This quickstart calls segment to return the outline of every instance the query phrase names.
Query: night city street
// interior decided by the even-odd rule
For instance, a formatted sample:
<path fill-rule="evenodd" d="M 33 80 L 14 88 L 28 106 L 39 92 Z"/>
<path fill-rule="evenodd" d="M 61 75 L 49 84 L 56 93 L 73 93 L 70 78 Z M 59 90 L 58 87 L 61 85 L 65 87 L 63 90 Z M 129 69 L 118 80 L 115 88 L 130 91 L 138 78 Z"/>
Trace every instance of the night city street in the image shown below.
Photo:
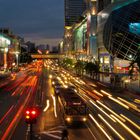
<path fill-rule="evenodd" d="M 0 118 L 0 129 L 1 131 L 0 136 L 2 140 L 9 138 L 13 140 L 16 139 L 20 139 L 24 140 L 28 138 L 30 134 L 29 131 L 29 126 L 25 122 L 24 116 L 24 112 L 27 106 L 34 106 L 39 107 L 41 111 L 40 115 L 37 120 L 36 124 L 33 124 L 33 132 L 35 137 L 37 137 L 33 139 L 61 139 L 61 135 L 63 128 L 67 128 L 69 133 L 69 139 L 79 140 L 83 140 L 87 139 L 91 140 L 96 139 L 128 139 L 130 140 L 135 139 L 139 139 L 140 131 L 139 122 L 140 124 L 140 104 L 135 100 L 140 101 L 140 96 L 136 94 L 115 92 L 109 89 L 108 87 L 97 82 L 97 83 L 85 78 L 73 76 L 70 72 L 66 71 L 54 64 L 53 66 L 49 64 L 45 59 L 43 64 L 38 63 L 34 64 L 30 64 L 26 71 L 21 71 L 16 74 L 15 79 L 12 79 L 12 77 L 1 82 L 0 99 L 1 109 Z M 57 94 L 56 95 L 55 90 L 52 85 L 52 80 L 60 77 L 63 86 L 65 82 L 71 85 L 72 84 L 77 89 L 77 93 L 85 102 L 88 107 L 87 120 L 84 124 L 78 124 L 67 127 L 66 125 L 63 117 L 60 111 L 60 107 Z M 43 110 L 48 106 L 47 110 Z M 5 85 L 2 83 L 5 82 Z M 52 77 L 50 78 L 50 74 Z"/>
<path fill-rule="evenodd" d="M 0 140 L 140 140 L 140 0 L 64 0 L 60 1 L 54 0 L 43 1 L 32 0 L 16 1 L 0 0 L 0 79 Z"/>

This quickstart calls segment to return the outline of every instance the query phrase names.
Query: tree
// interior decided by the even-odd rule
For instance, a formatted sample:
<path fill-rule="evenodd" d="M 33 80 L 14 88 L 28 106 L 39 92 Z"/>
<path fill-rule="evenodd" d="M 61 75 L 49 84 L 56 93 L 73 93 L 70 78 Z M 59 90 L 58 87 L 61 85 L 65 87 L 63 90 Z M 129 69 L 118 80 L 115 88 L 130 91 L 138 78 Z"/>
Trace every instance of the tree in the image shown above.
<path fill-rule="evenodd" d="M 100 69 L 100 65 L 98 61 L 95 61 L 95 65 L 96 65 L 95 69 L 96 79 L 98 79 L 98 81 L 100 76 L 99 75 Z"/>
<path fill-rule="evenodd" d="M 79 60 L 77 60 L 77 63 L 76 61 L 75 66 L 76 74 L 83 75 L 84 70 L 85 66 L 85 63 Z"/>
<path fill-rule="evenodd" d="M 91 78 L 93 71 L 95 73 L 96 77 L 97 80 L 97 76 L 99 72 L 99 65 L 97 61 L 93 62 L 95 63 L 91 62 L 86 63 L 85 68 L 87 74 L 91 74 L 90 75 Z"/>
<path fill-rule="evenodd" d="M 68 58 L 67 58 L 63 60 L 62 65 L 66 68 L 71 69 L 74 64 L 73 60 Z"/>
<path fill-rule="evenodd" d="M 87 62 L 85 68 L 87 74 L 90 74 L 90 78 L 92 76 L 92 72 L 93 72 L 95 68 L 95 64 L 91 62 Z"/>

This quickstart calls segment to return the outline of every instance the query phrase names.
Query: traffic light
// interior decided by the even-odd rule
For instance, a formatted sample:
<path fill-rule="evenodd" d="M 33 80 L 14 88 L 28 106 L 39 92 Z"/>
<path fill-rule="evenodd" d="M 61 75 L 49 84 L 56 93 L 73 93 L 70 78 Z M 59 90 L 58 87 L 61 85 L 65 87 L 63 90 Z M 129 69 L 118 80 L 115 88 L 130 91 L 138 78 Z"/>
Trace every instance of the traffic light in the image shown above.
<path fill-rule="evenodd" d="M 29 124 L 37 123 L 36 122 L 37 118 L 39 114 L 38 110 L 36 109 L 38 108 L 30 107 L 32 108 L 27 108 L 25 111 L 25 122 Z"/>

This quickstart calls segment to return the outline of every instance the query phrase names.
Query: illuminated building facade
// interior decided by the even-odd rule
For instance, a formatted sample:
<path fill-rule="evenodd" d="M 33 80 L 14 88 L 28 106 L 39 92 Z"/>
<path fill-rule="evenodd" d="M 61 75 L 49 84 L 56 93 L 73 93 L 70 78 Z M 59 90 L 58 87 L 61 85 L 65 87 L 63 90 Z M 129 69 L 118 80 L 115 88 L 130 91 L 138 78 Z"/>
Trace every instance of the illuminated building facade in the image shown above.
<path fill-rule="evenodd" d="M 75 26 L 73 28 L 73 44 L 72 51 L 76 52 L 75 54 L 77 55 L 77 59 L 84 59 L 85 56 L 87 51 L 87 35 L 86 37 L 87 33 L 87 22 L 88 21 L 84 20 L 79 24 L 75 24 Z"/>
<path fill-rule="evenodd" d="M 99 58 L 104 67 L 106 65 L 106 61 L 110 63 L 109 64 L 113 61 L 116 66 L 122 67 L 126 67 L 129 65 L 130 61 L 136 58 L 137 50 L 140 45 L 140 7 L 140 1 L 138 0 L 122 0 L 110 5 L 106 8 L 101 11 L 98 15 L 98 22 L 97 26 L 98 32 L 98 40 Z M 113 63 L 109 66 L 113 67 Z M 120 62 L 121 59 L 121 64 Z"/>
<path fill-rule="evenodd" d="M 83 12 L 86 10 L 86 4 L 84 0 L 65 0 L 64 3 L 65 8 L 64 6 L 65 12 L 65 26 L 71 26 L 78 21 Z"/>
<path fill-rule="evenodd" d="M 12 34 L 12 32 L 7 28 L 0 28 L 0 66 L 2 70 L 7 70 L 12 68 L 14 63 L 14 65 L 16 65 L 15 63 L 17 59 L 18 56 L 19 58 L 20 49 L 20 45 L 18 37 Z"/>
<path fill-rule="evenodd" d="M 85 11 L 87 6 L 85 1 L 83 0 L 65 0 L 64 3 L 64 14 L 65 18 L 64 16 L 65 21 L 64 26 L 65 24 L 64 31 L 64 52 L 68 55 L 70 54 L 71 48 L 73 44 L 72 39 L 72 28 L 73 24 L 78 23 L 81 18 L 82 13 Z"/>
<path fill-rule="evenodd" d="M 71 45 L 69 42 L 68 46 L 69 45 L 70 50 L 75 51 L 75 53 L 79 55 L 79 58 L 85 59 L 88 61 L 92 61 L 96 60 L 100 62 L 100 65 L 101 71 L 106 72 L 114 72 L 114 66 L 117 67 L 127 67 L 131 60 L 135 59 L 136 57 L 137 50 L 140 45 L 140 9 L 140 1 L 138 0 L 91 0 L 86 0 L 88 9 L 81 16 L 85 18 L 79 22 L 75 23 L 70 29 L 69 27 L 69 32 L 66 37 L 71 40 Z"/>
<path fill-rule="evenodd" d="M 10 38 L 8 36 L 1 34 L 0 35 L 0 66 L 2 69 L 6 69 L 9 64 L 8 61 L 8 57 L 7 57 L 11 42 Z"/>

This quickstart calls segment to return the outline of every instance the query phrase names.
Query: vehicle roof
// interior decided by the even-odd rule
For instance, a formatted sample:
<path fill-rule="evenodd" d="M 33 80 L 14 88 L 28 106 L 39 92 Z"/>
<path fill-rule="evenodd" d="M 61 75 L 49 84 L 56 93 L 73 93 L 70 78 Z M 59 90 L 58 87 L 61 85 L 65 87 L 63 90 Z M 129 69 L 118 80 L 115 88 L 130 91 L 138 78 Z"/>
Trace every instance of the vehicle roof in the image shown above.
<path fill-rule="evenodd" d="M 77 93 L 72 90 L 65 89 L 61 89 L 61 92 L 60 97 L 62 98 L 67 102 L 80 102 L 84 103 L 84 101 L 76 94 Z"/>

